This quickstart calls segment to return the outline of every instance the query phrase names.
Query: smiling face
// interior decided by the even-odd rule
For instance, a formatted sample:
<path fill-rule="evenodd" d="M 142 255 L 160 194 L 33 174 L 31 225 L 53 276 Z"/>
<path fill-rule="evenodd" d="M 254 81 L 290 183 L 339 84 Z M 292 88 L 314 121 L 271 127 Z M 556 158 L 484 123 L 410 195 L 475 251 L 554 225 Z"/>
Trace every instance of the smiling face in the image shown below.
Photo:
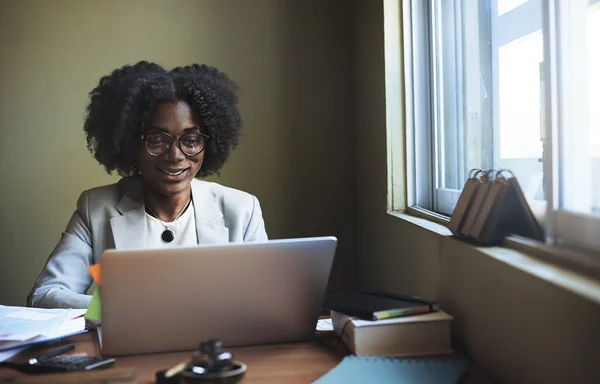
<path fill-rule="evenodd" d="M 166 196 L 175 196 L 182 193 L 189 193 L 191 181 L 201 168 L 204 157 L 204 151 L 194 156 L 187 156 L 180 150 L 179 140 L 173 139 L 171 146 L 164 155 L 154 156 L 148 152 L 144 141 L 140 139 L 140 146 L 138 166 L 148 192 Z M 161 132 L 167 133 L 172 136 L 179 136 L 190 133 L 201 133 L 200 128 L 193 116 L 190 106 L 184 100 L 176 103 L 161 103 L 156 106 L 150 115 L 144 130 L 144 135 Z"/>

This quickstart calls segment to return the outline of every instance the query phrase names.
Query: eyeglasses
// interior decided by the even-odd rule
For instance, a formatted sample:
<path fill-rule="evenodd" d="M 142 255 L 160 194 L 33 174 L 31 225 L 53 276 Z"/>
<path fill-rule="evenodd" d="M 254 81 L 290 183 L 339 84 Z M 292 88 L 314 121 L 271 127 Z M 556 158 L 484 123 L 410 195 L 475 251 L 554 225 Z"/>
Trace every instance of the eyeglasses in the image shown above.
<path fill-rule="evenodd" d="M 210 138 L 209 136 L 199 132 L 194 132 L 178 136 L 171 135 L 165 132 L 152 132 L 141 136 L 141 138 L 145 143 L 145 148 L 150 155 L 155 156 L 161 156 L 168 153 L 174 140 L 179 140 L 179 149 L 187 156 L 195 156 L 199 154 L 204 150 L 206 141 Z"/>

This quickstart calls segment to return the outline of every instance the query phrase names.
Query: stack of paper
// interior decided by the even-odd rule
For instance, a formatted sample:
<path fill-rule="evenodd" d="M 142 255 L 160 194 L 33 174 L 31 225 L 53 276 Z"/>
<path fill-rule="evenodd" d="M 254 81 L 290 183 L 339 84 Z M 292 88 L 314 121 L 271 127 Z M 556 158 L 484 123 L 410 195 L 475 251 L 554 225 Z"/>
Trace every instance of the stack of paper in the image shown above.
<path fill-rule="evenodd" d="M 58 339 L 80 333 L 85 332 L 85 319 L 81 316 L 87 311 L 84 309 L 48 309 L 6 306 L 0 305 L 0 361 L 7 359 L 25 348 L 32 345 Z"/>

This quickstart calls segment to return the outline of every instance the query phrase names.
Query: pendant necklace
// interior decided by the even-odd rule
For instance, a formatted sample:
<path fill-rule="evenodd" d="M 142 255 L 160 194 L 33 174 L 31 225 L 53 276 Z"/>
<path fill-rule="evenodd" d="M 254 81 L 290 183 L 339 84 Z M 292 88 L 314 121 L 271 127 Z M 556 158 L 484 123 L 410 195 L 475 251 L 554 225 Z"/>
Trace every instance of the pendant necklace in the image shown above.
<path fill-rule="evenodd" d="M 191 197 L 187 203 L 171 223 L 166 223 L 162 221 L 149 205 L 146 206 L 157 220 L 162 224 L 165 228 L 161 235 L 161 239 L 166 243 L 170 243 L 174 240 L 175 236 L 174 232 L 169 228 L 169 224 L 174 223 L 185 211 L 191 203 Z"/>

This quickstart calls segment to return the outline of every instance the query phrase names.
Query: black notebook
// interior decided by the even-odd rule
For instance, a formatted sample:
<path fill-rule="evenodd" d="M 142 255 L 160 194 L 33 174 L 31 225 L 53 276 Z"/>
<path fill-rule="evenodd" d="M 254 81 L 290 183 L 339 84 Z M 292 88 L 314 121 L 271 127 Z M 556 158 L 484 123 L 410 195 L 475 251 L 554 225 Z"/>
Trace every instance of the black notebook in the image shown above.
<path fill-rule="evenodd" d="M 465 359 L 397 359 L 378 357 L 354 356 L 347 356 L 338 365 L 315 381 L 312 384 L 336 384 L 340 383 L 351 384 L 355 383 L 400 384 L 457 384 L 465 374 L 469 362 Z"/>
<path fill-rule="evenodd" d="M 436 302 L 430 301 L 415 297 L 403 296 L 385 293 L 375 292 L 345 292 L 341 293 L 328 294 L 325 299 L 324 304 L 325 308 L 351 316 L 367 320 L 379 320 L 396 317 L 413 315 L 432 312 L 439 309 Z"/>

